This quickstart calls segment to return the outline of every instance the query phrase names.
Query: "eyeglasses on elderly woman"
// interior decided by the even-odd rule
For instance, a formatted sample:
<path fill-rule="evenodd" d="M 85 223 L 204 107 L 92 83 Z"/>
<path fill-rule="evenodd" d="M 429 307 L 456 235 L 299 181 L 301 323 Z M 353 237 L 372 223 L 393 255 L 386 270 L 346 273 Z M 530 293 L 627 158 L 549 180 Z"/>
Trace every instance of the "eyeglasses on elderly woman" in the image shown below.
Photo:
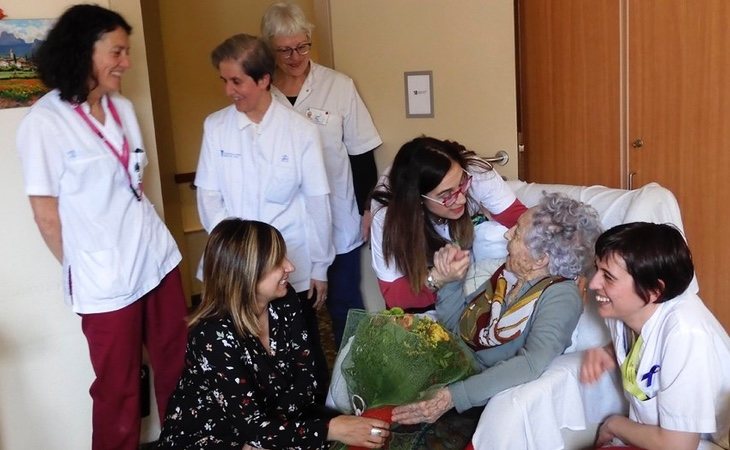
<path fill-rule="evenodd" d="M 306 42 L 300 44 L 295 47 L 282 47 L 276 48 L 276 52 L 284 58 L 287 59 L 291 58 L 294 52 L 301 56 L 305 56 L 311 51 L 312 43 L 310 42 Z"/>
<path fill-rule="evenodd" d="M 450 207 L 455 204 L 460 194 L 466 195 L 472 181 L 472 175 L 462 169 L 464 173 L 462 177 L 461 181 L 458 187 L 454 190 L 440 198 L 433 198 L 423 194 L 420 196 L 426 199 L 430 200 L 439 204 L 446 207 Z"/>

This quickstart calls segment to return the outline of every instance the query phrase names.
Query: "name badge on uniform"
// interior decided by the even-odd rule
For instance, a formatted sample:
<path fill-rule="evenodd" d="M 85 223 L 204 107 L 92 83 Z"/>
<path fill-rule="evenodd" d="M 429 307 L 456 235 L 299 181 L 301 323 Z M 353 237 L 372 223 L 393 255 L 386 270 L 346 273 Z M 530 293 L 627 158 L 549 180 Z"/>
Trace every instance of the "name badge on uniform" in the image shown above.
<path fill-rule="evenodd" d="M 326 125 L 329 119 L 329 115 L 328 111 L 320 109 L 312 108 L 308 108 L 306 111 L 306 117 L 315 123 L 321 125 Z"/>

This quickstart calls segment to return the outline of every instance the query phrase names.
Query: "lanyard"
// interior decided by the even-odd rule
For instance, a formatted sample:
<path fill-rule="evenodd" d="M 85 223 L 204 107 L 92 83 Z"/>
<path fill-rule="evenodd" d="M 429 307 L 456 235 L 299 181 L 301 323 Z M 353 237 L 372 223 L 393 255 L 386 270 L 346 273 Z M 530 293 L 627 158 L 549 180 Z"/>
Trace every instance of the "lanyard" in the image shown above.
<path fill-rule="evenodd" d="M 102 140 L 121 165 L 128 179 L 130 189 L 137 200 L 141 202 L 143 189 L 140 174 L 140 167 L 139 162 L 135 162 L 134 170 L 137 174 L 137 189 L 133 186 L 132 178 L 128 168 L 130 153 L 128 140 L 124 132 L 120 117 L 111 99 L 107 97 L 108 108 L 115 122 L 118 126 L 122 133 L 123 140 L 121 152 L 116 149 L 106 137 L 90 119 L 83 110 L 80 104 L 76 105 L 74 109 L 92 131 L 95 134 Z M 135 153 L 141 153 L 141 150 L 135 150 Z"/>
<path fill-rule="evenodd" d="M 644 401 L 648 399 L 648 397 L 640 388 L 637 379 L 641 349 L 643 345 L 643 340 L 640 334 L 638 338 L 633 344 L 629 353 L 621 366 L 623 386 L 626 391 L 640 401 Z"/>

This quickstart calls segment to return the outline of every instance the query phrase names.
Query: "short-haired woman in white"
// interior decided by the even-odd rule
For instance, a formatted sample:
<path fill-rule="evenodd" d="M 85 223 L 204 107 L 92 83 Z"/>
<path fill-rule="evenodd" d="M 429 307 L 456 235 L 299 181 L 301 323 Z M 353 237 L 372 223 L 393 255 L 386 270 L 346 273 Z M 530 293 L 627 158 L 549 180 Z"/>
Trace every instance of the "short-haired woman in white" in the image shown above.
<path fill-rule="evenodd" d="M 641 450 L 670 449 L 683 450 L 729 448 L 728 433 L 730 426 L 730 339 L 727 333 L 689 286 L 695 273 L 690 251 L 680 232 L 672 226 L 637 222 L 614 227 L 600 236 L 596 244 L 597 271 L 588 286 L 596 293 L 599 314 L 605 318 L 612 335 L 613 344 L 586 351 L 580 374 L 583 382 L 595 382 L 606 371 L 620 367 L 624 390 L 630 406 L 629 416 L 615 415 L 609 417 L 599 426 L 596 447 L 611 445 L 615 439 Z"/>

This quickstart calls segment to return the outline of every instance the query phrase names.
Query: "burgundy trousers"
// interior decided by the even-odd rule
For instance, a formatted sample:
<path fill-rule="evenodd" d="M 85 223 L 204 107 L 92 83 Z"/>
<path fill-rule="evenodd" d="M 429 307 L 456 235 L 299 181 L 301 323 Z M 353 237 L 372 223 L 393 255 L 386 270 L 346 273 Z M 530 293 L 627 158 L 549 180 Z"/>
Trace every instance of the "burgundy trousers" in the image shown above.
<path fill-rule="evenodd" d="M 153 373 L 154 386 L 160 423 L 164 418 L 167 403 L 175 388 L 183 368 L 187 334 L 185 318 L 187 312 L 179 269 L 176 268 L 165 276 L 157 287 L 135 302 L 120 310 L 93 314 L 82 314 L 82 329 L 88 343 L 91 361 L 96 377 L 89 391 L 93 401 L 92 423 L 93 427 L 92 450 L 138 450 L 140 436 L 140 373 L 142 361 L 142 346 L 146 346 Z"/>

